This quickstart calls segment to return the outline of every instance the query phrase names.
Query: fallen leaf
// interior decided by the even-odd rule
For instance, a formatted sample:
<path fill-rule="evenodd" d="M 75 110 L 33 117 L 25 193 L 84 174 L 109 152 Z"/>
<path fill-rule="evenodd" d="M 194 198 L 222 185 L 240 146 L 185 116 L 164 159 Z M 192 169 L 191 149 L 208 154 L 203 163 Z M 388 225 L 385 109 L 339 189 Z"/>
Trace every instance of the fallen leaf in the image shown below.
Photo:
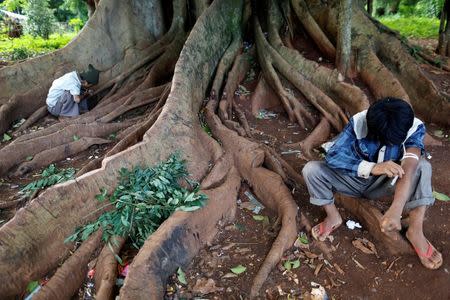
<path fill-rule="evenodd" d="M 450 201 L 450 197 L 445 194 L 437 192 L 438 191 L 433 191 L 433 195 L 437 200 L 444 201 Z"/>
<path fill-rule="evenodd" d="M 435 136 L 440 138 L 444 137 L 444 132 L 441 130 L 435 130 L 434 133 Z"/>
<path fill-rule="evenodd" d="M 181 268 L 179 267 L 177 271 L 177 278 L 179 282 L 185 285 L 187 285 L 187 283 L 186 279 L 185 274 Z"/>
<path fill-rule="evenodd" d="M 242 208 L 244 208 L 248 210 L 253 211 L 256 207 L 256 205 L 250 202 L 242 202 L 240 206 Z"/>
<path fill-rule="evenodd" d="M 314 259 L 318 257 L 318 255 L 314 253 L 308 251 L 304 251 L 305 254 L 307 258 L 312 259 Z"/>
<path fill-rule="evenodd" d="M 316 277 L 319 273 L 324 264 L 323 263 L 319 263 L 321 264 L 318 264 L 314 272 L 314 274 Z"/>
<path fill-rule="evenodd" d="M 199 294 L 203 294 L 203 295 L 223 290 L 223 288 L 217 287 L 215 282 L 214 280 L 210 278 L 209 279 L 203 278 L 199 278 L 201 279 L 197 279 L 196 283 L 192 290 L 195 293 Z"/>
<path fill-rule="evenodd" d="M 230 269 L 233 273 L 238 275 L 239 274 L 244 273 L 246 271 L 246 267 L 242 266 L 243 265 L 239 265 Z"/>
<path fill-rule="evenodd" d="M 6 133 L 4 133 L 3 138 L 2 142 L 3 140 L 3 142 L 8 141 L 12 139 L 12 137 Z"/>
<path fill-rule="evenodd" d="M 231 273 L 227 273 L 223 276 L 222 277 L 223 279 L 228 278 L 232 278 L 237 277 L 237 275 L 230 272 Z"/>
<path fill-rule="evenodd" d="M 231 243 L 228 245 L 221 248 L 224 250 L 228 250 L 235 246 L 237 244 L 233 243 Z"/>
<path fill-rule="evenodd" d="M 253 219 L 257 221 L 263 221 L 264 220 L 264 216 L 260 215 L 253 215 Z"/>
<path fill-rule="evenodd" d="M 338 272 L 342 275 L 345 275 L 345 273 L 340 266 L 336 263 L 333 264 L 333 265 Z"/>
<path fill-rule="evenodd" d="M 366 268 L 354 258 L 352 256 L 352 259 L 356 264 L 358 267 L 364 270 L 366 270 Z"/>
<path fill-rule="evenodd" d="M 356 238 L 356 239 L 352 241 L 353 246 L 358 249 L 367 254 L 373 254 L 377 256 L 378 258 L 378 254 L 375 245 L 371 242 L 364 238 Z"/>

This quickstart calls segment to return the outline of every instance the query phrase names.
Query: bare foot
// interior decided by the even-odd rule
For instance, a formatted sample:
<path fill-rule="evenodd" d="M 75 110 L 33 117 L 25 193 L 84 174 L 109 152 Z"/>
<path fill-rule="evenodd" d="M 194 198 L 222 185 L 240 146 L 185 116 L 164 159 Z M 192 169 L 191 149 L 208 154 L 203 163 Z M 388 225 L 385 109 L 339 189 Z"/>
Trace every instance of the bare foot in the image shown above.
<path fill-rule="evenodd" d="M 390 232 L 395 230 L 397 231 L 401 230 L 401 215 L 397 214 L 397 213 L 390 210 L 388 210 L 383 216 L 380 222 L 380 227 L 382 232 Z"/>
<path fill-rule="evenodd" d="M 311 233 L 313 237 L 317 240 L 321 241 L 325 241 L 328 236 L 336 229 L 342 224 L 342 219 L 340 215 L 337 215 L 337 216 L 330 217 L 332 216 L 327 216 L 322 222 L 316 225 L 311 229 Z"/>
<path fill-rule="evenodd" d="M 442 254 L 436 250 L 432 244 L 427 240 L 423 234 L 423 232 L 417 233 L 409 229 L 406 234 L 407 238 L 413 246 L 423 266 L 429 269 L 438 269 L 442 265 L 443 261 Z"/>

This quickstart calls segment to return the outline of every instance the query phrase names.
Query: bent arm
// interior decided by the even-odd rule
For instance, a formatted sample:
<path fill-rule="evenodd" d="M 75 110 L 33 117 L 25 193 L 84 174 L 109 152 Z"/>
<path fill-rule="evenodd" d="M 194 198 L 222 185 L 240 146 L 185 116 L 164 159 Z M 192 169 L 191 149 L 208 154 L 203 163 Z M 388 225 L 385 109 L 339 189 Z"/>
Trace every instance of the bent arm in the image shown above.
<path fill-rule="evenodd" d="M 402 167 L 405 172 L 403 176 L 399 179 L 395 189 L 394 198 L 390 208 L 389 209 L 394 213 L 399 216 L 401 216 L 403 209 L 405 205 L 412 193 L 412 184 L 416 171 L 419 161 L 413 157 L 407 157 L 402 160 Z M 421 149 L 411 147 L 406 149 L 406 153 L 410 153 L 415 154 L 419 159 L 421 154 Z"/>

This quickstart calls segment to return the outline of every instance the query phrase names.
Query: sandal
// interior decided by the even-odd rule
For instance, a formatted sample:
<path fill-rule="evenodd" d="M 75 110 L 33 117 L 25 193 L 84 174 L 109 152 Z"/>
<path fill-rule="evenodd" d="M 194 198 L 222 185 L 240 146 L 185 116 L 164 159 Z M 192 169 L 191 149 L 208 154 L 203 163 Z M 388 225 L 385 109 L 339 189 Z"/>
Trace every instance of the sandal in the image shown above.
<path fill-rule="evenodd" d="M 319 241 L 324 242 L 331 233 L 341 225 L 339 224 L 335 225 L 328 230 L 325 229 L 325 227 L 324 222 L 321 222 L 313 227 L 311 230 L 311 234 L 313 237 L 315 239 Z M 318 235 L 317 232 L 317 227 L 319 226 Z"/>
<path fill-rule="evenodd" d="M 443 261 L 441 253 L 439 253 L 433 245 L 427 240 L 428 246 L 426 253 L 422 253 L 419 249 L 417 249 L 414 245 L 413 248 L 418 256 L 423 266 L 424 266 L 429 269 L 437 269 L 442 265 Z M 427 263 L 433 262 L 429 259 L 433 256 L 436 255 L 437 252 L 440 256 L 441 254 L 440 261 L 431 266 Z"/>

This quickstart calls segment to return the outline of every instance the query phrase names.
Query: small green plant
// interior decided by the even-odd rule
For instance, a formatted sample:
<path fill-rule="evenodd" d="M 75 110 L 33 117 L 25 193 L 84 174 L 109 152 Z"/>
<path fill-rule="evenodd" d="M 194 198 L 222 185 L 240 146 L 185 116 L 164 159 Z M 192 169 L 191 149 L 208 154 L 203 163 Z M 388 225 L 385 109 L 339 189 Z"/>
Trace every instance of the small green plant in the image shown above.
<path fill-rule="evenodd" d="M 73 179 L 76 171 L 74 168 L 58 169 L 54 164 L 50 164 L 47 168 L 43 170 L 41 174 L 39 175 L 40 179 L 30 183 L 20 190 L 20 192 L 26 195 L 29 195 L 35 191 L 41 189 L 63 182 Z"/>
<path fill-rule="evenodd" d="M 48 39 L 54 28 L 55 19 L 53 10 L 49 6 L 49 0 L 29 0 L 25 10 L 27 17 L 27 29 L 30 34 L 34 36 L 40 36 L 44 38 L 44 39 Z"/>
<path fill-rule="evenodd" d="M 129 237 L 134 247 L 139 249 L 143 244 L 149 235 L 153 233 L 160 225 L 165 220 L 176 210 L 193 211 L 202 207 L 208 199 L 206 195 L 198 193 L 200 185 L 187 179 L 188 174 L 183 160 L 181 160 L 178 154 L 170 155 L 168 160 L 153 167 L 145 168 L 137 167 L 130 171 L 124 168 L 119 171 L 119 183 L 112 193 L 108 193 L 106 189 L 102 189 L 100 194 L 95 197 L 99 201 L 110 201 L 106 206 L 113 205 L 116 209 L 104 213 L 95 221 L 75 230 L 74 234 L 67 238 L 66 242 L 85 240 L 94 232 L 101 228 L 103 232 L 102 239 L 109 242 L 111 236 Z M 182 180 L 186 181 L 194 189 L 191 191 L 179 185 Z"/>
<path fill-rule="evenodd" d="M 20 47 L 18 48 L 14 48 L 12 52 L 11 53 L 11 60 L 15 61 L 18 60 L 23 60 L 28 58 L 32 56 L 33 54 L 32 52 L 25 47 Z"/>
<path fill-rule="evenodd" d="M 73 18 L 69 20 L 68 25 L 76 32 L 77 32 L 81 29 L 83 25 L 83 21 L 79 18 Z"/>

